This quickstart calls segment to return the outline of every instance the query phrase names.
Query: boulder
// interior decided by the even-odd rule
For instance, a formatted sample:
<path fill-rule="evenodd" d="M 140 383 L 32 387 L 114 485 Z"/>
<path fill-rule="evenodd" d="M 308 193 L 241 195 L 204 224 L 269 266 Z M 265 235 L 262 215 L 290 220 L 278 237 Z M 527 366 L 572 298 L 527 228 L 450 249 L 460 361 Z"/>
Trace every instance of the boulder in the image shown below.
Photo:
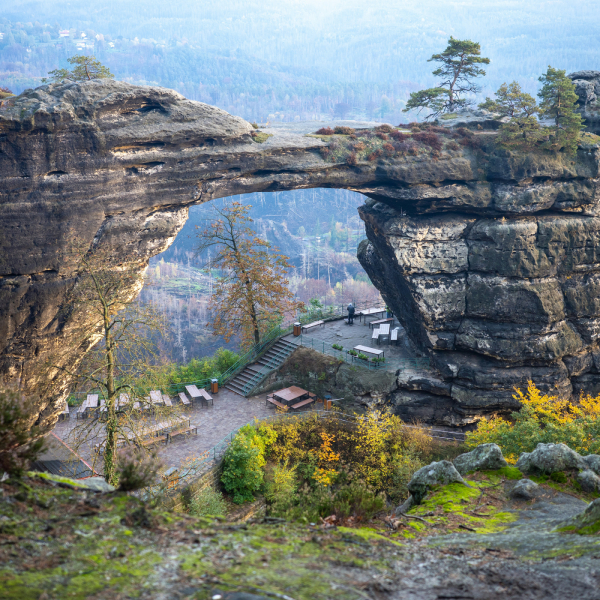
<path fill-rule="evenodd" d="M 583 460 L 586 466 L 586 468 L 594 472 L 595 474 L 600 475 L 600 455 L 594 454 L 583 456 Z"/>
<path fill-rule="evenodd" d="M 590 469 L 588 469 L 578 473 L 577 480 L 580 484 L 582 489 L 586 492 L 600 492 L 600 477 Z"/>
<path fill-rule="evenodd" d="M 502 454 L 500 447 L 493 443 L 489 443 L 480 445 L 472 451 L 460 455 L 454 459 L 453 463 L 457 471 L 462 475 L 470 471 L 485 470 L 494 470 L 502 468 L 508 465 Z"/>
<path fill-rule="evenodd" d="M 586 466 L 582 458 L 579 454 L 562 443 L 557 444 L 549 443 L 547 444 L 539 443 L 536 449 L 530 453 L 522 453 L 516 465 L 523 473 L 534 472 L 549 474 L 562 471 L 571 470 L 585 470 Z"/>
<path fill-rule="evenodd" d="M 510 497 L 514 499 L 527 500 L 533 499 L 536 490 L 539 486 L 534 482 L 528 479 L 524 479 L 517 482 L 510 492 Z"/>
<path fill-rule="evenodd" d="M 415 472 L 407 488 L 411 494 L 415 504 L 420 504 L 429 490 L 439 485 L 444 485 L 455 482 L 461 483 L 467 485 L 461 475 L 450 461 L 445 460 L 437 462 L 434 462 L 429 465 L 422 468 Z"/>
<path fill-rule="evenodd" d="M 82 482 L 87 488 L 92 490 L 98 492 L 106 493 L 115 491 L 116 488 L 110 484 L 109 485 L 103 477 L 92 477 L 82 480 Z"/>

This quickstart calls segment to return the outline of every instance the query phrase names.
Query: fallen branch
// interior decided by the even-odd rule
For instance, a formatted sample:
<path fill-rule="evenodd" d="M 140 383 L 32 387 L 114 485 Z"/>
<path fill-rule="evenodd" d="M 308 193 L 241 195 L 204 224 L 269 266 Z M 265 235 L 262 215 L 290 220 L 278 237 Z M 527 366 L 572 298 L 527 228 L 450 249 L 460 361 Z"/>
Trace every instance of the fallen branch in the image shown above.
<path fill-rule="evenodd" d="M 428 526 L 431 525 L 429 522 L 422 518 L 417 516 L 404 514 L 406 513 L 396 511 L 396 514 L 404 517 L 410 519 L 415 519 L 423 522 L 427 524 Z"/>

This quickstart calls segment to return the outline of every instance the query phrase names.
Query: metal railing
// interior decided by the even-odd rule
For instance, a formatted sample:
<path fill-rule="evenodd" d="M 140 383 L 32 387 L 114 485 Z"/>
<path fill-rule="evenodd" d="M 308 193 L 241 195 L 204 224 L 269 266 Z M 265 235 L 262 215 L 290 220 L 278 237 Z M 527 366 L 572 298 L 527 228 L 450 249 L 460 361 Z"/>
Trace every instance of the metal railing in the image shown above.
<path fill-rule="evenodd" d="M 426 357 L 394 358 L 393 362 L 388 361 L 380 362 L 366 361 L 350 354 L 350 350 L 345 349 L 341 350 L 335 349 L 330 341 L 326 341 L 313 338 L 301 334 L 293 343 L 314 349 L 319 352 L 323 353 L 358 367 L 374 370 L 378 370 L 385 369 L 388 365 L 392 365 L 395 371 L 398 368 L 402 370 L 411 369 L 428 369 L 430 365 L 430 359 Z"/>

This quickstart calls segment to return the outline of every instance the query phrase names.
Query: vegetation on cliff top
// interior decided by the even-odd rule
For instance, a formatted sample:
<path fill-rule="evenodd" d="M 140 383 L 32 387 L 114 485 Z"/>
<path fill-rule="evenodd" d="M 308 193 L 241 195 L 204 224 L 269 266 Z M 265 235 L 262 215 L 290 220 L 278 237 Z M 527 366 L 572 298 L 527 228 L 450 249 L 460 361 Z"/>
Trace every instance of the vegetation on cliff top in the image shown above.
<path fill-rule="evenodd" d="M 433 71 L 433 76 L 442 78 L 437 87 L 411 93 L 410 97 L 403 112 L 414 110 L 420 111 L 424 109 L 429 111 L 428 118 L 435 118 L 444 113 L 450 113 L 468 107 L 471 103 L 466 94 L 476 94 L 480 89 L 474 82 L 475 78 L 486 75 L 486 71 L 478 65 L 491 63 L 489 59 L 481 56 L 480 44 L 469 40 L 458 40 L 451 36 L 446 49 L 441 53 L 433 55 L 429 60 L 441 63 L 440 67 Z"/>

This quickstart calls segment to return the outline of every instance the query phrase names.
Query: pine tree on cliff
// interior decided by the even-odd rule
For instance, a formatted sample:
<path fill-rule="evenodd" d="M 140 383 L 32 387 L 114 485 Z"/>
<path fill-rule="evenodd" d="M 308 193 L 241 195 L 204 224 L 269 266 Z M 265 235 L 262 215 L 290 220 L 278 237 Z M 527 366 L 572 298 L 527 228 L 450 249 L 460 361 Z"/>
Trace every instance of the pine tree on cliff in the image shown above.
<path fill-rule="evenodd" d="M 522 91 L 519 83 L 514 81 L 510 84 L 503 83 L 496 93 L 496 99 L 493 100 L 488 97 L 485 102 L 478 105 L 481 108 L 498 114 L 502 117 L 518 118 L 525 117 L 530 117 L 540 112 L 534 97 Z"/>
<path fill-rule="evenodd" d="M 472 81 L 477 77 L 486 75 L 486 71 L 478 65 L 489 64 L 490 60 L 481 56 L 480 44 L 469 40 L 460 40 L 450 37 L 447 48 L 441 54 L 435 54 L 428 60 L 441 63 L 440 67 L 433 71 L 433 75 L 442 79 L 437 87 L 427 89 L 412 93 L 403 112 L 414 110 L 420 111 L 427 108 L 430 112 L 427 118 L 436 117 L 444 113 L 450 113 L 462 108 L 469 106 L 471 102 L 464 95 L 479 92 L 479 87 Z"/>
<path fill-rule="evenodd" d="M 113 78 L 114 76 L 109 69 L 100 63 L 94 56 L 77 55 L 66 60 L 71 64 L 76 66 L 70 71 L 67 69 L 56 69 L 49 72 L 48 74 L 52 81 L 57 82 L 67 79 L 75 81 L 84 81 L 101 78 Z M 48 80 L 43 77 L 42 82 L 44 83 Z"/>
<path fill-rule="evenodd" d="M 479 104 L 479 108 L 485 109 L 498 114 L 502 117 L 509 117 L 510 121 L 501 125 L 497 139 L 498 143 L 503 146 L 524 149 L 531 149 L 547 136 L 541 127 L 535 115 L 541 110 L 532 96 L 522 91 L 518 82 L 514 81 L 510 84 L 503 83 L 497 91 L 495 101 L 488 97 L 484 103 Z"/>
<path fill-rule="evenodd" d="M 549 66 L 547 72 L 538 79 L 544 85 L 539 93 L 541 115 L 554 120 L 553 135 L 550 139 L 550 145 L 554 150 L 563 148 L 567 151 L 572 153 L 576 152 L 580 132 L 583 128 L 583 121 L 581 115 L 576 112 L 576 104 L 578 97 L 575 91 L 575 86 L 564 70 L 555 69 Z"/>

